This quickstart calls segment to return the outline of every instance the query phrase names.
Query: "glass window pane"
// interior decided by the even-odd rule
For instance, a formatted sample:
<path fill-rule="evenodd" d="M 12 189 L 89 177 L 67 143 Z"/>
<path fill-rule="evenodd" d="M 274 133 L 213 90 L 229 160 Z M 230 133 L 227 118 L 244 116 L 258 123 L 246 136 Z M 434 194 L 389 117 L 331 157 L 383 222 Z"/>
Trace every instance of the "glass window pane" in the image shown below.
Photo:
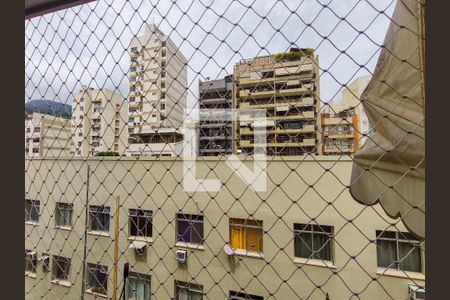
<path fill-rule="evenodd" d="M 396 268 L 396 266 L 395 262 L 397 258 L 396 251 L 396 241 L 377 240 L 377 263 L 378 267 L 391 268 Z"/>
<path fill-rule="evenodd" d="M 203 222 L 199 223 L 194 223 L 192 224 L 191 235 L 191 243 L 203 244 L 203 233 L 204 235 L 203 228 Z"/>
<path fill-rule="evenodd" d="M 137 221 L 137 217 L 130 217 L 129 221 L 130 227 L 130 235 L 133 236 L 137 236 L 138 230 Z"/>
<path fill-rule="evenodd" d="M 415 272 L 421 272 L 421 256 L 420 249 L 419 245 L 410 243 L 400 242 L 399 245 L 399 269 L 401 270 Z"/>
<path fill-rule="evenodd" d="M 253 228 L 246 228 L 246 240 L 247 244 L 246 245 L 246 249 L 249 251 L 262 252 L 263 250 L 262 231 L 261 229 Z"/>
<path fill-rule="evenodd" d="M 64 225 L 68 226 L 72 226 L 72 222 L 73 208 L 71 204 L 70 206 L 68 206 L 65 212 L 65 223 Z"/>
<path fill-rule="evenodd" d="M 300 234 L 296 234 L 296 236 L 294 239 L 294 243 L 295 257 L 308 258 L 312 257 L 312 233 L 302 233 Z"/>
<path fill-rule="evenodd" d="M 314 258 L 317 259 L 331 261 L 331 245 L 329 236 L 325 234 L 319 234 L 315 233 L 314 235 L 313 233 L 313 242 Z"/>
<path fill-rule="evenodd" d="M 231 247 L 235 249 L 246 249 L 245 240 L 245 232 L 244 228 L 236 226 L 232 226 L 231 229 Z"/>
<path fill-rule="evenodd" d="M 177 241 L 182 242 L 190 242 L 190 233 L 189 222 L 186 220 L 178 220 L 177 230 L 178 232 L 177 237 Z"/>

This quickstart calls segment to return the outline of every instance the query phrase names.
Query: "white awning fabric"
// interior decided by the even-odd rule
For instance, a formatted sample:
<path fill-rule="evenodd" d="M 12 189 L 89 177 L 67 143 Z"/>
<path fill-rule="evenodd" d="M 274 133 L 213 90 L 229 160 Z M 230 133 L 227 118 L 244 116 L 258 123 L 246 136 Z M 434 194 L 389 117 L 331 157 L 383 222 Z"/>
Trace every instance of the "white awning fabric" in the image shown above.
<path fill-rule="evenodd" d="M 352 196 L 359 202 L 369 205 L 380 203 L 389 216 L 395 218 L 400 217 L 407 228 L 414 234 L 421 238 L 425 238 L 425 102 L 424 71 L 424 23 L 423 19 L 424 1 L 410 0 L 398 0 L 395 9 L 376 68 L 371 81 L 361 96 L 362 104 L 374 129 L 361 149 L 355 154 L 350 189 Z"/>

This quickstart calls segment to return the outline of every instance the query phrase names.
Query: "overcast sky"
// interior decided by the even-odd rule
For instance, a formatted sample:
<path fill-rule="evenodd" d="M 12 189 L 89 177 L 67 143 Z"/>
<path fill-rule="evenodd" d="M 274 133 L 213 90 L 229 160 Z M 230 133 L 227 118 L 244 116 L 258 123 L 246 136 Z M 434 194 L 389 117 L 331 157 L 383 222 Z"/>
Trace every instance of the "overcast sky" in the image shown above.
<path fill-rule="evenodd" d="M 112 0 L 107 1 L 97 1 L 26 21 L 25 50 L 25 101 L 44 98 L 70 104 L 72 95 L 78 91 L 82 84 L 96 88 L 105 87 L 118 92 L 125 98 L 129 89 L 127 75 L 129 64 L 128 46 L 133 36 L 143 34 L 145 23 L 154 23 L 179 46 L 188 61 L 188 82 L 189 88 L 188 103 L 194 103 L 199 79 L 203 80 L 207 77 L 215 79 L 232 73 L 234 64 L 241 59 L 287 51 L 292 44 L 304 48 L 313 48 L 320 58 L 321 101 L 340 100 L 342 87 L 360 76 L 373 73 L 396 0 L 283 0 L 242 0 L 238 1 L 224 0 L 136 0 L 130 1 Z"/>

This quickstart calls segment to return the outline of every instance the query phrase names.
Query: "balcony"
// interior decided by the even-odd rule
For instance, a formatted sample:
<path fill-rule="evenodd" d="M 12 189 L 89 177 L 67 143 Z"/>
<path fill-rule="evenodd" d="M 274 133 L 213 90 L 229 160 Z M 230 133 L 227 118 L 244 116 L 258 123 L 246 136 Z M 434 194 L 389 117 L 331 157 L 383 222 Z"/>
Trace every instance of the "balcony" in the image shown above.
<path fill-rule="evenodd" d="M 273 120 L 290 120 L 307 119 L 315 119 L 315 112 L 313 111 L 305 111 L 297 114 L 277 116 L 272 117 Z"/>
<path fill-rule="evenodd" d="M 338 124 L 345 125 L 353 124 L 352 117 L 342 118 L 336 117 L 332 117 L 330 118 L 324 118 L 323 121 L 323 125 L 340 125 Z"/>
<path fill-rule="evenodd" d="M 201 136 L 200 135 L 199 140 L 224 140 L 229 139 L 232 137 L 228 136 L 221 134 L 223 135 L 216 135 L 212 134 L 214 135 L 205 136 Z"/>
<path fill-rule="evenodd" d="M 308 72 L 313 71 L 313 64 L 308 64 L 304 63 L 296 66 L 286 67 L 280 67 L 275 69 L 275 76 L 283 76 L 290 75 L 299 74 L 303 72 Z"/>
<path fill-rule="evenodd" d="M 331 131 L 329 132 L 325 132 L 325 136 L 327 136 L 331 139 L 352 139 L 354 138 L 354 134 L 353 131 Z"/>
<path fill-rule="evenodd" d="M 256 91 L 251 92 L 251 91 L 247 89 L 248 90 L 243 90 L 239 91 L 239 96 L 244 99 L 248 97 L 251 97 L 255 99 L 260 98 L 265 98 L 274 96 L 275 92 L 276 91 L 272 90 Z"/>
<path fill-rule="evenodd" d="M 282 89 L 281 89 L 277 91 L 278 93 L 279 94 L 283 96 L 290 96 L 295 95 L 302 94 L 308 91 L 311 91 L 307 88 L 303 87 L 299 88 L 294 88 L 288 89 L 290 88 Z"/>
<path fill-rule="evenodd" d="M 267 109 L 273 108 L 277 109 L 279 107 L 288 107 L 286 106 L 295 107 L 302 107 L 313 106 L 314 104 L 314 98 L 310 97 L 306 97 L 304 98 L 300 98 L 297 100 L 291 100 L 280 98 L 282 99 L 277 99 L 273 101 L 270 101 L 270 103 L 259 103 L 245 102 L 241 102 L 239 106 L 241 110 L 242 109 L 254 109 L 252 108 Z"/>
<path fill-rule="evenodd" d="M 142 106 L 142 102 L 140 101 L 131 101 L 133 102 L 129 102 L 129 107 L 137 108 L 141 106 Z"/>
<path fill-rule="evenodd" d="M 98 112 L 93 112 L 95 113 L 92 113 L 90 118 L 93 120 L 99 120 L 101 116 L 102 115 Z"/>
<path fill-rule="evenodd" d="M 219 98 L 205 99 L 199 99 L 199 102 L 205 105 L 209 105 L 220 104 L 227 103 L 227 99 L 222 97 L 217 97 Z"/>
<path fill-rule="evenodd" d="M 340 154 L 343 153 L 353 153 L 354 151 L 353 147 L 345 146 L 332 145 L 330 146 L 324 146 L 323 149 L 323 153 L 329 154 L 336 153 Z"/>
<path fill-rule="evenodd" d="M 304 139 L 301 141 L 279 141 L 281 142 L 273 141 L 268 142 L 265 144 L 255 144 L 250 141 L 246 140 L 241 140 L 240 142 L 240 146 L 243 147 L 296 147 L 301 147 L 314 146 L 316 145 L 316 141 L 313 137 L 309 139 Z"/>

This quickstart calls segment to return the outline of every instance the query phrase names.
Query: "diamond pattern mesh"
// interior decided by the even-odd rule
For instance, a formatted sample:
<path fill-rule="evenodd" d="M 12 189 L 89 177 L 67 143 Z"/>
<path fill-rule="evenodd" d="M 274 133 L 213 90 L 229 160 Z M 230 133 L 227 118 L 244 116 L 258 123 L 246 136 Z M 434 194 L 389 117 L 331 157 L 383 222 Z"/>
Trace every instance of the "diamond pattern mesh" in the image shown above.
<path fill-rule="evenodd" d="M 391 219 L 379 205 L 366 206 L 354 201 L 349 192 L 353 153 L 361 148 L 377 125 L 368 121 L 360 100 L 362 92 L 373 74 L 396 3 L 392 0 L 308 1 L 187 0 L 177 1 L 134 0 L 130 1 L 96 1 L 25 20 L 25 185 L 25 298 L 63 299 L 119 298 L 124 293 L 127 299 L 407 299 L 410 285 L 425 287 L 425 243 L 408 232 L 401 218 Z M 125 278 L 124 263 L 129 263 L 129 276 Z"/>

